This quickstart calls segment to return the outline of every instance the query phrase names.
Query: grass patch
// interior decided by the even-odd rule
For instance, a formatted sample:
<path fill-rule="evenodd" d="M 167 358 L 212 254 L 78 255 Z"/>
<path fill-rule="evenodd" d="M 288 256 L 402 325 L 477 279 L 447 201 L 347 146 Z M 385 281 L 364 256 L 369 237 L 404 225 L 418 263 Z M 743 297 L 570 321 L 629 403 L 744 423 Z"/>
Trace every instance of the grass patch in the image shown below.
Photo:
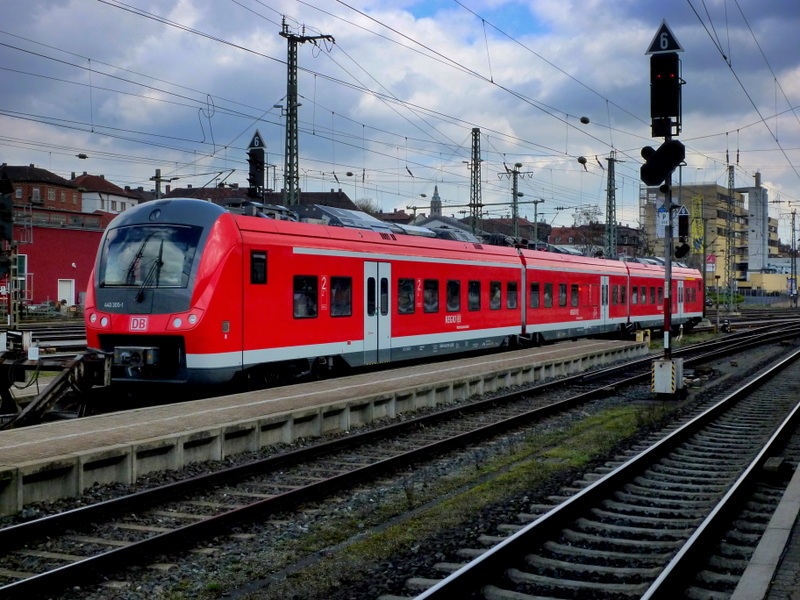
<path fill-rule="evenodd" d="M 505 452 L 495 453 L 476 464 L 475 469 L 466 463 L 453 476 L 412 484 L 408 479 L 395 494 L 378 505 L 367 508 L 335 522 L 330 521 L 299 540 L 285 542 L 279 550 L 285 559 L 307 555 L 347 542 L 334 552 L 248 596 L 262 600 L 296 598 L 320 599 L 340 588 L 367 580 L 380 570 L 380 564 L 393 556 L 409 552 L 431 540 L 440 532 L 460 527 L 478 518 L 483 508 L 532 491 L 559 473 L 584 467 L 591 461 L 606 455 L 624 440 L 636 434 L 639 428 L 662 420 L 664 409 L 636 406 L 623 406 L 610 409 L 570 424 L 568 429 L 541 435 L 524 436 L 512 443 L 502 442 Z M 269 576 L 281 567 L 275 564 L 275 551 L 270 551 L 260 565 L 256 562 L 214 575 L 216 581 L 226 581 L 231 585 Z M 366 537 L 359 538 L 365 531 L 405 514 L 412 506 L 423 507 L 415 514 Z M 222 591 L 207 587 L 198 594 L 202 598 L 218 598 Z"/>

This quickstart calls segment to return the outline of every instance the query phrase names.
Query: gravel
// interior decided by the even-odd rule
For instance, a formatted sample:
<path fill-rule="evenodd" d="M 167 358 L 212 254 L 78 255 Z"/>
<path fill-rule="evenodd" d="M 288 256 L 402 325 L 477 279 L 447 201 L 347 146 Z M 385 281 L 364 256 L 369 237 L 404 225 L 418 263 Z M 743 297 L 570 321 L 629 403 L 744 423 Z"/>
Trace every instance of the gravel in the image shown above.
<path fill-rule="evenodd" d="M 455 547 L 475 547 L 474 538 L 482 533 L 496 535 L 496 523 L 511 522 L 532 503 L 546 502 L 547 497 L 602 462 L 606 457 L 595 460 L 580 470 L 564 471 L 541 485 L 483 509 L 480 515 L 457 528 L 444 530 L 434 537 L 422 540 L 400 555 L 336 573 L 333 588 L 310 590 L 299 575 L 302 568 L 315 563 L 323 564 L 337 554 L 335 545 L 313 554 L 302 551 L 302 542 L 340 524 L 355 525 L 354 539 L 361 539 L 384 526 L 374 522 L 378 507 L 406 502 L 416 504 L 414 494 L 421 496 L 436 483 L 455 474 L 469 474 L 496 457 L 505 455 L 525 438 L 567 428 L 584 417 L 626 402 L 655 405 L 648 386 L 640 386 L 537 424 L 496 441 L 437 458 L 411 472 L 396 473 L 337 497 L 306 506 L 293 515 L 277 515 L 263 523 L 230 531 L 231 535 L 203 545 L 210 553 L 195 552 L 158 559 L 171 566 L 165 568 L 135 567 L 114 575 L 114 586 L 91 586 L 71 590 L 58 596 L 67 600 L 116 600 L 210 598 L 334 600 L 373 599 L 384 593 L 414 596 L 403 587 L 407 578 L 430 575 L 430 565 L 450 557 Z M 93 486 L 80 497 L 27 506 L 19 516 L 0 518 L 0 526 L 59 512 L 219 469 L 317 442 L 313 441 L 284 445 L 215 462 L 190 465 L 178 472 L 153 473 L 130 485 Z M 715 387 L 728 387 L 755 371 L 757 367 L 788 348 L 771 347 L 748 351 L 746 357 L 737 357 L 740 365 L 748 364 L 747 372 L 734 365 L 736 357 L 715 363 L 715 381 L 725 382 Z M 692 394 L 679 413 L 722 392 L 710 389 Z M 631 439 L 615 452 L 619 452 L 636 442 Z M 154 522 L 144 514 L 142 522 Z"/>

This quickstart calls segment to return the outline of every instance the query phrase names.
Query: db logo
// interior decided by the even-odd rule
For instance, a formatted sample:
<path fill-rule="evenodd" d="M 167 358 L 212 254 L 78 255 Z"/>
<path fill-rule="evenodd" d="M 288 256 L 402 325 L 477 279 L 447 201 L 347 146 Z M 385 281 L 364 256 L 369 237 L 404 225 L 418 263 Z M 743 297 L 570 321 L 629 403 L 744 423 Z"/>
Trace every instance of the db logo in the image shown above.
<path fill-rule="evenodd" d="M 146 331 L 148 324 L 148 317 L 130 317 L 130 331 Z"/>

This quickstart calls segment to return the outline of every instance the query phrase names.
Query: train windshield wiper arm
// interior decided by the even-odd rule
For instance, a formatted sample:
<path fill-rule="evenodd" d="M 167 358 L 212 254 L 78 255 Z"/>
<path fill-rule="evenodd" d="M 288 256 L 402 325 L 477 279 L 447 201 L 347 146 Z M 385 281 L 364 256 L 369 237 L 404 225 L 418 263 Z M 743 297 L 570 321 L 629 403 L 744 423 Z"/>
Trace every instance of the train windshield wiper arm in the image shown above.
<path fill-rule="evenodd" d="M 142 302 L 144 295 L 144 290 L 153 283 L 154 287 L 158 287 L 161 269 L 163 265 L 163 259 L 162 261 L 164 241 L 161 240 L 158 257 L 153 262 L 146 276 L 135 297 L 136 302 Z"/>
<path fill-rule="evenodd" d="M 126 275 L 126 284 L 131 285 L 135 283 L 135 272 L 142 258 L 147 243 L 154 234 L 154 232 L 148 234 L 141 243 L 128 268 Z"/>

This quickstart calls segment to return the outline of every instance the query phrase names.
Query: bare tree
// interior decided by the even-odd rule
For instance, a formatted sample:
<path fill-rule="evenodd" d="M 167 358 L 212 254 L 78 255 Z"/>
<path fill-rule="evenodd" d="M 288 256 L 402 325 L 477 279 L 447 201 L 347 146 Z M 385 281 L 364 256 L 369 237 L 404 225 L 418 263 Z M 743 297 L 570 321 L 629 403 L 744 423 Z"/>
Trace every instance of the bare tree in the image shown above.
<path fill-rule="evenodd" d="M 381 211 L 376 201 L 370 198 L 363 198 L 354 200 L 354 204 L 356 205 L 358 209 L 374 217 L 378 217 Z"/>

